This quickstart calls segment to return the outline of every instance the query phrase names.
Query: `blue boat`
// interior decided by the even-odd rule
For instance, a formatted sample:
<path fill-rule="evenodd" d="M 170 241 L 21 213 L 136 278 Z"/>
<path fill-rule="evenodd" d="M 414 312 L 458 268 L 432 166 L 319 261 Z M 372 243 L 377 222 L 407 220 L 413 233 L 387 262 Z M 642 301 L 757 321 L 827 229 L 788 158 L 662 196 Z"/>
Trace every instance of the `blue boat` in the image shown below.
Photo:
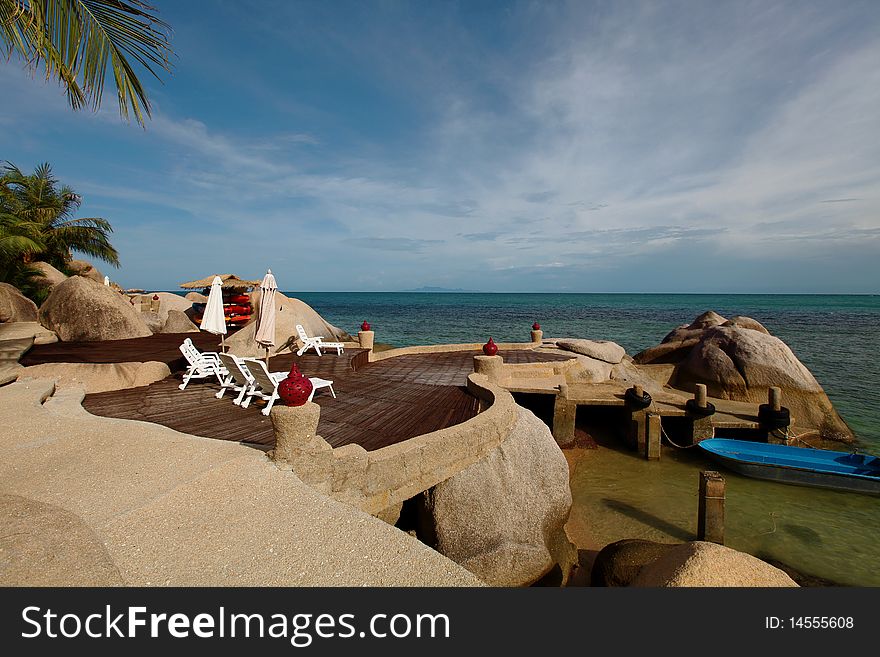
<path fill-rule="evenodd" d="M 851 453 L 720 438 L 714 438 L 700 442 L 699 446 L 712 457 L 733 471 L 752 477 L 785 483 L 880 495 L 880 458 L 869 454 Z"/>

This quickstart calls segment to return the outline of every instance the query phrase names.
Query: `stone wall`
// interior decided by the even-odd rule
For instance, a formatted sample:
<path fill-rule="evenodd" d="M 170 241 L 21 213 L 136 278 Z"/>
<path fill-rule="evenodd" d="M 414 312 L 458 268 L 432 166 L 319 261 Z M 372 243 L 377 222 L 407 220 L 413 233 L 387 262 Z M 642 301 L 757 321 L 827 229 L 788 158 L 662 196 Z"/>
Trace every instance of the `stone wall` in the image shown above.
<path fill-rule="evenodd" d="M 274 406 L 271 415 L 276 435 L 276 447 L 273 457 L 279 467 L 292 469 L 301 480 L 328 495 L 375 515 L 397 507 L 404 501 L 438 484 L 483 458 L 504 441 L 517 421 L 517 407 L 509 392 L 491 383 L 484 375 L 472 374 L 468 378 L 468 390 L 481 400 L 482 412 L 466 422 L 380 449 L 368 452 L 361 447 L 353 444 L 334 449 L 316 433 L 319 414 L 317 405 L 310 403 L 302 407 Z"/>

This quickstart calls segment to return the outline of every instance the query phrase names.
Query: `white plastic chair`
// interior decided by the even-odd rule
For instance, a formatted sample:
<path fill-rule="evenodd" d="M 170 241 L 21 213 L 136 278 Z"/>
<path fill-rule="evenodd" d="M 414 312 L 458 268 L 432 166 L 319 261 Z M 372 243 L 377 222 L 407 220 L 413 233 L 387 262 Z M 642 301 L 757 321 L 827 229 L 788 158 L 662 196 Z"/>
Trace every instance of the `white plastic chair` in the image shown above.
<path fill-rule="evenodd" d="M 234 401 L 232 402 L 237 405 L 242 405 L 245 396 L 252 386 L 254 381 L 253 377 L 242 359 L 230 354 L 219 354 L 220 359 L 224 366 L 227 373 L 224 379 L 221 380 L 221 389 L 215 396 L 219 399 L 225 395 L 226 390 L 231 390 L 240 393 Z M 248 403 L 243 403 L 245 408 Z"/>
<path fill-rule="evenodd" d="M 202 379 L 215 377 L 222 383 L 223 377 L 229 373 L 222 365 L 217 352 L 200 352 L 192 342 L 190 338 L 186 338 L 179 348 L 184 357 L 187 361 L 188 367 L 183 376 L 183 382 L 179 386 L 179 390 L 184 390 L 192 379 Z"/>
<path fill-rule="evenodd" d="M 250 401 L 254 397 L 267 401 L 266 407 L 261 411 L 263 415 L 268 416 L 276 400 L 279 399 L 278 386 L 287 376 L 287 372 L 280 372 L 270 373 L 264 360 L 247 358 L 243 360 L 253 380 L 250 390 L 246 393 L 247 399 L 240 405 L 246 408 Z M 307 401 L 311 401 L 315 393 L 319 388 L 328 387 L 333 397 L 337 398 L 332 386 L 332 381 L 314 377 L 308 377 L 314 387 Z"/>
<path fill-rule="evenodd" d="M 333 342 L 323 342 L 323 336 L 309 337 L 305 331 L 302 325 L 296 325 L 296 329 L 300 338 L 303 342 L 303 346 L 296 352 L 299 357 L 310 348 L 314 348 L 317 354 L 321 356 L 321 348 L 330 349 L 336 348 L 338 355 L 342 355 L 344 348 L 343 343 Z"/>

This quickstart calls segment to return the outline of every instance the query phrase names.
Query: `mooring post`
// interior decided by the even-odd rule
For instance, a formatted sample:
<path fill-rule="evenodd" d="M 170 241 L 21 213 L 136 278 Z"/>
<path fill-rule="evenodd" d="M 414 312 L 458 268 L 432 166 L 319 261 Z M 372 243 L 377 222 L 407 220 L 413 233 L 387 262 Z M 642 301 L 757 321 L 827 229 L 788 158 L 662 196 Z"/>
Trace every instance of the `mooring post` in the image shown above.
<path fill-rule="evenodd" d="M 569 386 L 564 383 L 559 385 L 559 391 L 555 398 L 552 433 L 554 438 L 559 445 L 564 447 L 574 442 L 577 407 L 576 403 L 569 399 Z"/>
<path fill-rule="evenodd" d="M 780 411 L 782 407 L 782 388 L 775 386 L 771 386 L 768 391 L 768 401 L 773 411 Z"/>
<path fill-rule="evenodd" d="M 646 417 L 645 428 L 646 433 L 645 442 L 646 447 L 645 452 L 645 458 L 648 460 L 660 460 L 661 456 L 661 417 L 659 413 L 647 413 Z"/>
<path fill-rule="evenodd" d="M 696 406 L 700 408 L 707 408 L 707 386 L 704 384 L 696 384 L 695 389 L 695 393 L 694 398 Z"/>
<path fill-rule="evenodd" d="M 759 406 L 758 420 L 762 431 L 766 437 L 767 442 L 773 444 L 787 444 L 788 438 L 788 430 L 791 420 L 789 411 L 782 406 L 782 389 L 777 386 L 770 386 L 768 390 L 768 404 Z"/>
<path fill-rule="evenodd" d="M 698 527 L 697 540 L 711 542 L 724 545 L 725 484 L 724 478 L 717 471 L 701 471 L 699 482 Z"/>
<path fill-rule="evenodd" d="M 691 421 L 691 444 L 696 444 L 704 440 L 709 439 L 714 437 L 714 424 L 711 416 L 715 413 L 715 406 L 707 401 L 707 386 L 704 384 L 695 384 L 694 397 L 687 402 L 686 409 L 687 415 Z"/>
<path fill-rule="evenodd" d="M 650 459 L 649 450 L 649 431 L 648 410 L 652 402 L 650 395 L 646 395 L 642 385 L 634 384 L 624 395 L 625 407 L 629 414 L 628 421 L 625 427 L 626 442 L 645 458 Z"/>

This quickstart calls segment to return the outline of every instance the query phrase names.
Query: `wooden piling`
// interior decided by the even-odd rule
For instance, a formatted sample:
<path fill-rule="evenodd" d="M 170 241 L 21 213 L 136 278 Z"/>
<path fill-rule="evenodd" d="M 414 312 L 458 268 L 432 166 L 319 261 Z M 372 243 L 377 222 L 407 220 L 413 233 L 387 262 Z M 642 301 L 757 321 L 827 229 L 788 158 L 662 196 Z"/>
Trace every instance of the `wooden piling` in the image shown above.
<path fill-rule="evenodd" d="M 699 482 L 698 527 L 697 540 L 712 542 L 723 545 L 724 541 L 725 484 L 724 478 L 717 471 L 701 471 Z"/>
<path fill-rule="evenodd" d="M 782 406 L 782 391 L 780 387 L 773 386 L 768 389 L 768 403 L 771 407 L 772 410 L 777 412 L 781 410 Z"/>
<path fill-rule="evenodd" d="M 706 408 L 707 404 L 707 386 L 704 384 L 696 384 L 695 389 L 694 399 L 697 406 L 701 408 Z"/>
<path fill-rule="evenodd" d="M 659 413 L 649 413 L 646 418 L 645 427 L 646 432 L 645 443 L 645 458 L 648 460 L 660 460 L 661 456 L 661 417 Z"/>
<path fill-rule="evenodd" d="M 577 407 L 576 403 L 568 399 L 568 395 L 569 389 L 567 384 L 560 384 L 559 391 L 555 399 L 552 434 L 557 443 L 561 446 L 567 446 L 574 442 Z"/>

